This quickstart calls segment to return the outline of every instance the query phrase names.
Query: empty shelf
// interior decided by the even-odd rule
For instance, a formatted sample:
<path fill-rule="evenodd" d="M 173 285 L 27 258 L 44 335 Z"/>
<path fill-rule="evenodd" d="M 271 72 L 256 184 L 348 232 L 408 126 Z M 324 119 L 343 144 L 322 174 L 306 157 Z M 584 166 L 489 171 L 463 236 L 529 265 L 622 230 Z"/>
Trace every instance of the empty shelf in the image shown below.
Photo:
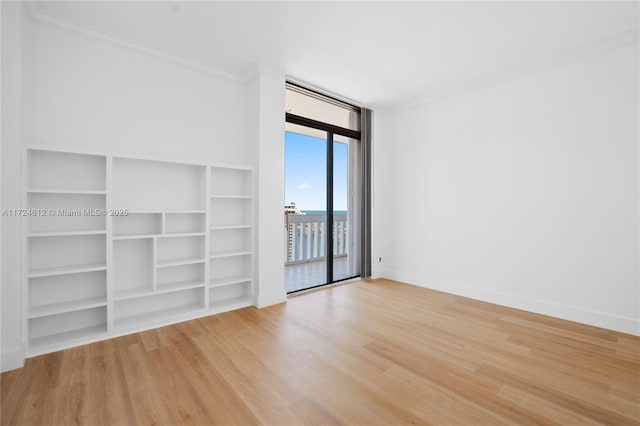
<path fill-rule="evenodd" d="M 118 301 L 120 300 L 124 300 L 136 298 L 149 296 L 154 294 L 151 285 L 146 287 L 138 288 L 123 290 L 116 291 L 114 295 L 114 300 Z"/>
<path fill-rule="evenodd" d="M 72 236 L 97 235 L 105 235 L 107 230 L 86 230 L 84 231 L 69 231 L 47 232 L 31 232 L 26 235 L 29 237 L 49 237 Z"/>
<path fill-rule="evenodd" d="M 184 258 L 186 259 L 181 259 L 169 260 L 159 261 L 157 265 L 158 268 L 176 266 L 187 265 L 192 264 L 203 263 L 207 260 L 200 258 Z"/>
<path fill-rule="evenodd" d="M 170 283 L 158 285 L 156 290 L 156 294 L 159 294 L 172 292 L 191 289 L 200 287 L 204 287 L 204 282 L 197 280 L 189 280 L 191 281 L 186 281 Z"/>
<path fill-rule="evenodd" d="M 75 342 L 79 342 L 90 337 L 95 338 L 106 336 L 107 332 L 106 324 L 102 324 L 96 326 L 88 327 L 70 331 L 49 335 L 31 339 L 29 347 L 31 351 L 37 351 L 42 350 L 48 347 L 61 347 L 71 344 Z"/>
<path fill-rule="evenodd" d="M 222 252 L 209 255 L 211 259 L 220 258 L 232 257 L 237 256 L 245 256 L 250 255 L 253 253 L 250 251 L 231 251 L 227 252 Z"/>
<path fill-rule="evenodd" d="M 30 193 L 56 194 L 79 194 L 100 195 L 105 195 L 107 191 L 103 190 L 86 190 L 64 189 L 43 189 L 35 188 L 33 189 L 28 189 L 27 192 Z"/>
<path fill-rule="evenodd" d="M 215 194 L 211 195 L 211 198 L 224 199 L 250 199 L 254 198 L 250 195 L 224 195 Z"/>
<path fill-rule="evenodd" d="M 211 309 L 217 312 L 220 312 L 237 309 L 245 307 L 252 306 L 251 296 L 241 296 L 233 298 L 220 300 L 217 301 L 215 300 L 210 303 L 210 309 Z"/>
<path fill-rule="evenodd" d="M 250 228 L 253 226 L 251 225 L 218 225 L 214 226 L 211 226 L 210 229 L 213 230 L 217 230 L 236 229 L 245 229 Z"/>
<path fill-rule="evenodd" d="M 239 275 L 237 276 L 233 276 L 222 278 L 214 279 L 210 280 L 209 285 L 211 288 L 220 287 L 237 284 L 241 283 L 250 282 L 252 277 L 247 276 Z"/>
<path fill-rule="evenodd" d="M 126 317 L 116 318 L 114 324 L 116 329 L 121 329 L 134 328 L 142 324 L 149 323 L 155 324 L 169 322 L 173 318 L 187 314 L 191 314 L 194 316 L 198 316 L 203 309 L 201 304 L 194 303 L 190 304 L 146 313 Z"/>
<path fill-rule="evenodd" d="M 32 278 L 48 276 L 59 275 L 97 271 L 106 270 L 106 264 L 90 264 L 88 265 L 84 265 L 70 266 L 60 267 L 44 268 L 32 270 L 28 272 L 28 278 Z"/>
<path fill-rule="evenodd" d="M 207 235 L 203 232 L 179 233 L 180 232 L 170 233 L 171 232 L 160 235 L 157 236 L 160 237 L 189 237 L 204 236 Z"/>
<path fill-rule="evenodd" d="M 138 239 L 145 239 L 160 236 L 160 234 L 154 234 L 142 233 L 140 234 L 127 234 L 115 235 L 113 236 L 113 240 L 119 240 Z"/>
<path fill-rule="evenodd" d="M 51 304 L 33 307 L 31 307 L 28 317 L 29 319 L 70 312 L 98 307 L 107 305 L 106 298 L 104 297 L 97 297 L 93 298 L 71 301 Z"/>

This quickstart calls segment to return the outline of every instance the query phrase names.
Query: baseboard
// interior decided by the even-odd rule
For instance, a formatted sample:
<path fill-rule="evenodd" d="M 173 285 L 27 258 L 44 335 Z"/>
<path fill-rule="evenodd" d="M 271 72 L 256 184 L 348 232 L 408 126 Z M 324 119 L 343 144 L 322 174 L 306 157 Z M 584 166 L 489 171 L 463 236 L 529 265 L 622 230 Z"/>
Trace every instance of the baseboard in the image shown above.
<path fill-rule="evenodd" d="M 0 372 L 4 372 L 24 367 L 24 354 L 22 348 L 17 348 L 12 350 L 4 351 L 0 354 Z"/>
<path fill-rule="evenodd" d="M 607 329 L 632 335 L 640 336 L 640 320 L 566 305 L 500 292 L 434 279 L 430 279 L 414 275 L 387 270 L 380 270 L 380 276 L 386 278 L 414 285 L 504 306 L 554 317 Z"/>
<path fill-rule="evenodd" d="M 271 292 L 266 294 L 254 294 L 253 299 L 254 305 L 259 308 L 263 308 L 269 306 L 281 303 L 286 302 L 286 293 L 283 287 L 282 291 Z"/>

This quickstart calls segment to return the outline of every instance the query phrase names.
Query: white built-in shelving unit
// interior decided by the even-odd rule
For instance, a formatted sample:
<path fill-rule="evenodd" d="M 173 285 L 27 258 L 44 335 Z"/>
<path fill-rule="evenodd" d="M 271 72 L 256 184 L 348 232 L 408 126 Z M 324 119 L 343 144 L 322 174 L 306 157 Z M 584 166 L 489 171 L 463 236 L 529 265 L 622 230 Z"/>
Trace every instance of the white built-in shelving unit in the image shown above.
<path fill-rule="evenodd" d="M 85 153 L 31 146 L 25 151 L 25 205 L 34 213 L 24 219 L 24 287 L 25 337 L 28 355 L 31 356 L 106 338 L 251 305 L 253 289 L 253 253 L 254 230 L 253 173 L 250 167 L 181 163 L 107 154 Z"/>

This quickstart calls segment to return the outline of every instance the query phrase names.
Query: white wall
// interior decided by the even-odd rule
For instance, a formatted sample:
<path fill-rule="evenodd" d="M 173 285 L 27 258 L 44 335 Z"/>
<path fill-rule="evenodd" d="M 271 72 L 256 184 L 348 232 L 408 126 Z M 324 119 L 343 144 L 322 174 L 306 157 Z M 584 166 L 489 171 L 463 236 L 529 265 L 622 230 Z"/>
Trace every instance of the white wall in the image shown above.
<path fill-rule="evenodd" d="M 377 112 L 375 146 L 374 274 L 381 276 L 501 304 L 640 335 L 639 172 L 639 86 L 638 48 L 637 44 L 610 50 L 471 92 L 420 106 Z"/>
<path fill-rule="evenodd" d="M 133 48 L 35 19 L 17 4 L 3 2 L 2 44 L 3 74 L 3 125 L 2 140 L 2 208 L 20 208 L 20 155 L 23 144 L 39 144 L 146 156 L 176 160 L 257 165 L 256 146 L 248 144 L 245 135 L 245 84 L 240 78 L 224 77 Z M 20 280 L 20 232 L 18 219 L 3 219 L 2 263 L 2 371 L 21 366 L 22 362 Z M 278 239 L 274 252 L 280 253 L 282 244 Z M 283 183 L 279 180 L 278 188 L 283 193 Z M 281 216 L 282 202 L 277 211 Z M 21 22 L 20 13 L 26 17 Z"/>
<path fill-rule="evenodd" d="M 20 208 L 20 179 L 21 101 L 21 65 L 22 9 L 17 2 L 2 2 L 0 6 L 2 14 L 1 34 L 2 38 L 1 50 L 2 54 L 2 97 L 1 168 L 2 172 L 1 209 Z M 21 291 L 20 260 L 20 218 L 11 216 L 2 216 L 2 245 L 0 298 L 1 302 L 0 331 L 0 372 L 22 366 L 20 295 Z"/>
<path fill-rule="evenodd" d="M 29 41 L 22 47 L 25 56 L 24 83 L 24 105 L 25 125 L 23 138 L 24 142 L 62 146 L 105 149 L 112 151 L 187 160 L 246 163 L 247 159 L 243 131 L 243 87 L 240 81 L 229 81 L 192 68 L 45 23 L 33 22 L 29 27 Z"/>
<path fill-rule="evenodd" d="M 254 304 L 260 308 L 286 301 L 286 294 L 284 286 L 284 254 L 280 248 L 284 246 L 283 220 L 282 211 L 284 204 L 284 142 L 285 120 L 285 76 L 283 71 L 258 66 L 248 79 L 245 88 L 245 109 L 247 145 L 252 148 L 258 172 L 254 183 L 257 193 L 258 214 L 254 221 L 258 231 L 256 237 L 257 256 L 254 256 L 254 267 L 257 272 L 257 286 L 254 286 Z"/>

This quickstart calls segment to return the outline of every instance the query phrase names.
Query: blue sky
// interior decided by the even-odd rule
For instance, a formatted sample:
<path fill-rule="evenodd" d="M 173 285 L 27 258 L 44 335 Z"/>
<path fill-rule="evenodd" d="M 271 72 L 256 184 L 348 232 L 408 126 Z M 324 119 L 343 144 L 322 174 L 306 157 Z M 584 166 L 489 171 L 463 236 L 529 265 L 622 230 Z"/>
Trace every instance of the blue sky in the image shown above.
<path fill-rule="evenodd" d="M 290 132 L 285 132 L 285 203 L 295 202 L 301 210 L 326 210 L 326 140 Z M 334 143 L 334 210 L 347 210 L 347 145 L 343 143 Z"/>

